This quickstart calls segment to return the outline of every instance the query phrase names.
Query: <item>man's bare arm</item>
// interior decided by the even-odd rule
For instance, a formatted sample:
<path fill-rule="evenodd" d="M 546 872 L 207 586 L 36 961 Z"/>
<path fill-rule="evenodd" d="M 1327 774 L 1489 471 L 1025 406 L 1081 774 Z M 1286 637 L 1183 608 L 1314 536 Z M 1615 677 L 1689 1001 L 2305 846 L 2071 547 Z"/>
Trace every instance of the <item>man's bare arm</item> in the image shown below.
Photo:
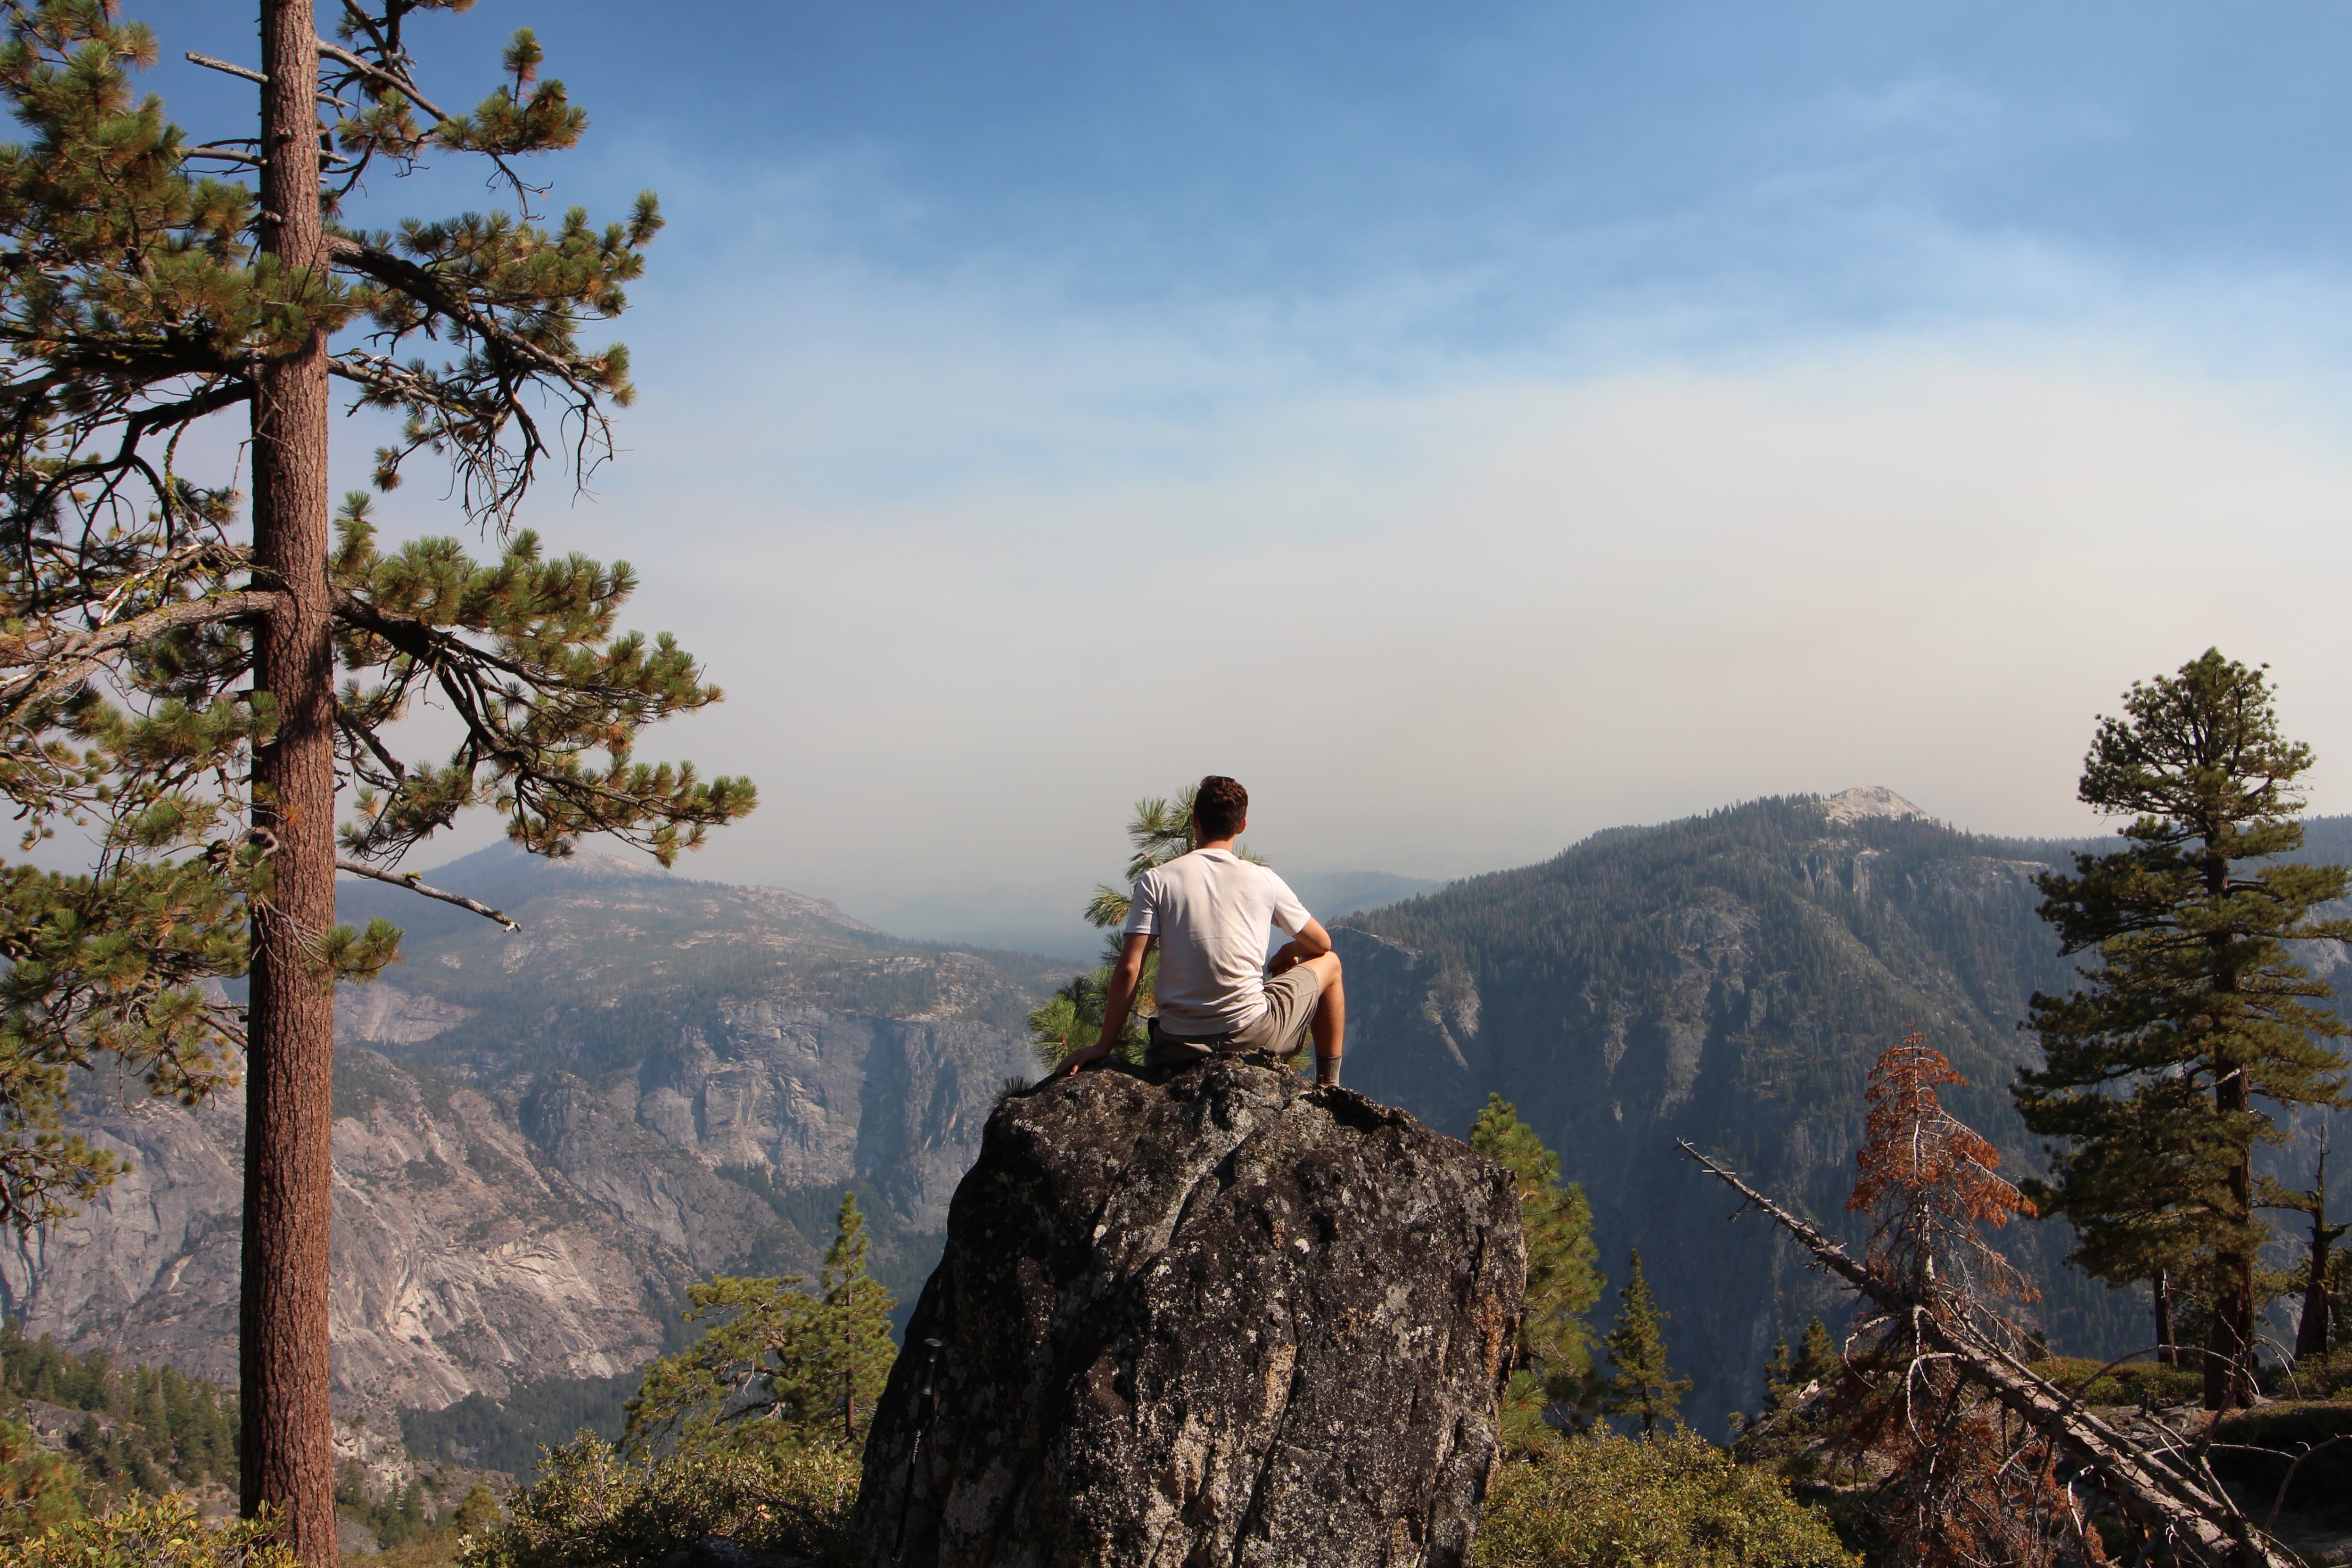
<path fill-rule="evenodd" d="M 1096 1045 L 1074 1052 L 1055 1069 L 1059 1072 L 1074 1072 L 1084 1066 L 1108 1057 L 1127 1023 L 1141 977 L 1145 956 L 1152 938 L 1149 933 L 1128 934 L 1107 988 L 1101 1036 Z"/>
<path fill-rule="evenodd" d="M 1267 968 L 1269 975 L 1280 975 L 1304 961 L 1320 956 L 1332 951 L 1333 945 L 1328 931 L 1318 920 L 1310 917 L 1298 932 L 1269 959 Z"/>

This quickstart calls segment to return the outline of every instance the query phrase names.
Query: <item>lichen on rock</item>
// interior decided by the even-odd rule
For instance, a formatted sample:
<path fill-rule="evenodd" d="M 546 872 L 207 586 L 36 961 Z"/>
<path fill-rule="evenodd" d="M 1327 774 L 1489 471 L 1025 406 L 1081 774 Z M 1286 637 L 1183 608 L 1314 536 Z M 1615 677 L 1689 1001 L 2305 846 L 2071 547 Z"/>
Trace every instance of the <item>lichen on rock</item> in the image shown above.
<path fill-rule="evenodd" d="M 854 1534 L 866 1568 L 1060 1568 L 1064 1565 L 1281 1564 L 1286 1568 L 1466 1564 L 1479 1505 L 1498 1452 L 1497 1404 L 1521 1308 L 1525 1262 L 1517 1196 L 1508 1172 L 1398 1110 L 1271 1067 L 1224 1058 L 1162 1081 L 1117 1069 L 1052 1080 L 1000 1106 L 951 1206 L 946 1255 L 922 1295 L 872 1427 Z"/>

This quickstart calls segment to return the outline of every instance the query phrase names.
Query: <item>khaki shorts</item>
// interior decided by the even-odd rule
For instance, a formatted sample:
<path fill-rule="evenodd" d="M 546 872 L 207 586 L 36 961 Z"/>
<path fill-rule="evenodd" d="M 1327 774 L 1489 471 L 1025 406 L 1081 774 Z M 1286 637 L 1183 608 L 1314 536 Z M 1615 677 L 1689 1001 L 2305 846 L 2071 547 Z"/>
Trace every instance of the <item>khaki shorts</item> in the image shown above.
<path fill-rule="evenodd" d="M 1199 1037 L 1164 1034 L 1156 1017 L 1148 1026 L 1149 1043 L 1144 1060 L 1150 1067 L 1181 1068 L 1202 1061 L 1216 1054 L 1259 1053 L 1286 1057 L 1304 1047 L 1319 995 L 1320 981 L 1314 970 L 1302 963 L 1265 983 L 1265 1011 L 1242 1029 L 1224 1035 Z"/>

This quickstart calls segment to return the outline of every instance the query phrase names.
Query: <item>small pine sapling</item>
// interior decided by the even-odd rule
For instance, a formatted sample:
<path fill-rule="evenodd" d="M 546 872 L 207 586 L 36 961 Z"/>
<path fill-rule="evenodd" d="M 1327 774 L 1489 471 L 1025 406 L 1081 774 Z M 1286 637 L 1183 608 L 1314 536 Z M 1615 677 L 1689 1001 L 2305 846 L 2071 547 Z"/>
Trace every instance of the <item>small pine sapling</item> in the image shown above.
<path fill-rule="evenodd" d="M 842 1444 L 854 1453 L 862 1441 L 859 1411 L 870 1413 L 887 1381 L 897 1352 L 890 1338 L 890 1314 L 896 1300 L 866 1271 L 870 1241 L 854 1195 L 845 1192 L 837 1216 L 837 1237 L 825 1256 L 821 1283 L 824 1331 L 815 1348 L 811 1375 L 825 1386 L 827 1402 L 840 1411 Z"/>
<path fill-rule="evenodd" d="M 1657 1307 L 1643 1272 L 1638 1250 L 1630 1254 L 1628 1279 L 1621 1293 L 1621 1309 L 1604 1342 L 1612 1370 L 1600 1405 L 1603 1413 L 1637 1418 L 1646 1436 L 1663 1421 L 1679 1426 L 1679 1398 L 1693 1386 L 1691 1380 L 1673 1377 L 1662 1327 L 1670 1315 Z"/>
<path fill-rule="evenodd" d="M 860 1412 L 871 1412 L 893 1362 L 889 1314 L 896 1302 L 866 1270 L 870 1241 L 853 1195 L 845 1194 L 815 1292 L 799 1278 L 720 1278 L 689 1288 L 686 1321 L 710 1324 L 690 1346 L 651 1363 L 628 1405 L 620 1451 L 631 1458 L 668 1452 L 768 1454 L 813 1447 L 855 1450 L 861 1439 Z"/>

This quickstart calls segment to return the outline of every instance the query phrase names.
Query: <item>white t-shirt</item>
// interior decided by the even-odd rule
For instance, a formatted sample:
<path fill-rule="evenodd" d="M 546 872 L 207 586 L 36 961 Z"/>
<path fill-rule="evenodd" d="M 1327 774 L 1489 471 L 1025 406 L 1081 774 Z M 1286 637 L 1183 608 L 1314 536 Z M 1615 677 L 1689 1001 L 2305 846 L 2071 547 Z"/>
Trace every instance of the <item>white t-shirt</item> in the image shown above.
<path fill-rule="evenodd" d="M 1197 1037 L 1226 1034 L 1244 1028 L 1265 1013 L 1264 970 L 1269 924 L 1295 937 L 1311 917 L 1289 887 L 1271 870 L 1221 849 L 1199 849 L 1161 865 L 1137 879 L 1124 934 L 1158 934 L 1160 958 L 1155 994 L 1161 1027 L 1171 1036 Z"/>

